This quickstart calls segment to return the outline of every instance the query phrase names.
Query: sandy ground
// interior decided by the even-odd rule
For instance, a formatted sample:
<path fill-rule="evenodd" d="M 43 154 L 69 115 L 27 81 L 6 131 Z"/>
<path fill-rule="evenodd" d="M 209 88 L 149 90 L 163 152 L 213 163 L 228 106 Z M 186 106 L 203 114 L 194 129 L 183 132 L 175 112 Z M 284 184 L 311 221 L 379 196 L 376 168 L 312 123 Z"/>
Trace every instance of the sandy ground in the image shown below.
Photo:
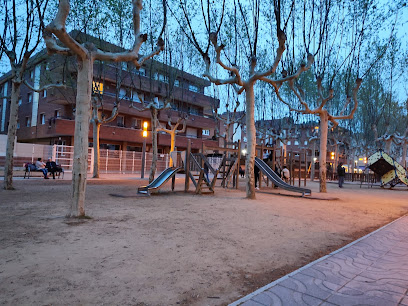
<path fill-rule="evenodd" d="M 347 184 L 341 190 L 334 184 L 328 184 L 329 194 L 317 194 L 317 183 L 307 183 L 313 191 L 313 198 L 302 198 L 297 195 L 279 194 L 280 189 L 262 188 L 255 201 L 245 199 L 244 188 L 237 190 L 217 188 L 215 195 L 198 195 L 182 192 L 183 179 L 177 179 L 177 192 L 170 192 L 170 183 L 156 195 L 149 197 L 137 195 L 137 186 L 144 182 L 136 179 L 118 180 L 102 179 L 88 181 L 86 211 L 92 220 L 65 220 L 71 183 L 67 180 L 46 180 L 33 178 L 29 180 L 15 180 L 16 191 L 0 191 L 0 304 L 17 305 L 178 305 L 225 305 L 299 267 L 407 213 L 408 209 L 408 187 L 392 190 L 374 189 Z"/>

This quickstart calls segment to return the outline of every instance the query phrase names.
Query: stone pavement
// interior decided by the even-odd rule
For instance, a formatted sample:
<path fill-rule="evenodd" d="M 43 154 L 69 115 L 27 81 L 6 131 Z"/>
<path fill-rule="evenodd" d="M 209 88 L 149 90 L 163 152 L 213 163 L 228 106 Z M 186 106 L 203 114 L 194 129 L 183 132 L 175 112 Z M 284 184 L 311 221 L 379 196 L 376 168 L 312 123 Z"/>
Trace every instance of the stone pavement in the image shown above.
<path fill-rule="evenodd" d="M 403 305 L 408 305 L 408 216 L 403 216 L 395 221 L 330 254 L 323 257 L 267 285 L 231 304 L 229 306 L 291 305 Z"/>

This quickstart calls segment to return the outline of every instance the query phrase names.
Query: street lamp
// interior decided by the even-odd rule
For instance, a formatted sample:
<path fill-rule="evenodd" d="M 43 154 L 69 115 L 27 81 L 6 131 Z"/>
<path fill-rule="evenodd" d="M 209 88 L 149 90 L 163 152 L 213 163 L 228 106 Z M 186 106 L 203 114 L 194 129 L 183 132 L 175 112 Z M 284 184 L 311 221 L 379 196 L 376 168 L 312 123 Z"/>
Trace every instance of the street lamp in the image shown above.
<path fill-rule="evenodd" d="M 142 180 L 144 177 L 145 166 L 146 150 L 146 139 L 148 135 L 147 129 L 148 127 L 148 122 L 146 121 L 144 122 L 143 123 L 143 133 L 142 131 L 143 141 L 142 158 L 141 176 Z"/>

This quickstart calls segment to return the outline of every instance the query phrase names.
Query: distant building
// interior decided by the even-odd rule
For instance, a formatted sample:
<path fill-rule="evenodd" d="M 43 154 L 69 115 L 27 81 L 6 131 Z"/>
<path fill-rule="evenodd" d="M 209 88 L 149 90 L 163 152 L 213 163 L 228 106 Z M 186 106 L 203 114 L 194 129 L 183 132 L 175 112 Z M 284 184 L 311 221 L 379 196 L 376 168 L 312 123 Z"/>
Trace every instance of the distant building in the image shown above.
<path fill-rule="evenodd" d="M 128 106 L 132 102 L 141 105 L 139 97 L 162 104 L 167 95 L 172 107 L 159 113 L 159 121 L 165 126 L 170 115 L 174 123 L 181 113 L 187 115 L 187 128 L 185 133 L 176 136 L 176 146 L 180 149 L 185 149 L 189 138 L 192 142 L 192 148 L 198 150 L 204 143 L 215 147 L 219 144 L 214 139 L 216 122 L 211 115 L 211 110 L 214 106 L 218 107 L 219 101 L 204 94 L 204 88 L 210 85 L 208 81 L 151 59 L 139 70 L 131 69 L 131 64 L 124 63 L 120 64 L 95 62 L 94 69 L 94 91 L 99 91 L 103 99 L 103 111 L 109 115 L 118 96 L 120 101 L 119 114 L 113 122 L 101 126 L 100 135 L 100 146 L 103 148 L 132 151 L 141 151 L 143 142 L 142 131 L 142 123 L 148 120 L 150 129 L 150 111 L 141 112 Z M 74 145 L 76 66 L 75 58 L 69 58 L 58 55 L 48 56 L 43 49 L 30 60 L 25 79 L 36 87 L 50 83 L 63 82 L 71 88 L 65 90 L 61 89 L 52 89 L 38 93 L 32 91 L 25 85 L 21 85 L 21 95 L 19 101 L 18 125 L 17 138 L 18 142 L 27 142 L 43 144 L 59 144 Z M 0 134 L 7 134 L 9 117 L 11 86 L 11 74 L 7 73 L 0 80 L 0 96 L 7 97 L 0 100 Z M 103 50 L 122 51 L 119 47 L 79 32 L 72 32 L 73 36 L 80 42 L 88 41 L 93 43 Z M 167 153 L 170 148 L 170 135 L 161 132 L 158 136 L 159 153 Z M 92 124 L 89 135 L 89 142 L 92 147 Z M 151 137 L 147 137 L 148 151 L 151 144 Z M 118 70 L 121 77 L 120 86 L 118 81 Z"/>

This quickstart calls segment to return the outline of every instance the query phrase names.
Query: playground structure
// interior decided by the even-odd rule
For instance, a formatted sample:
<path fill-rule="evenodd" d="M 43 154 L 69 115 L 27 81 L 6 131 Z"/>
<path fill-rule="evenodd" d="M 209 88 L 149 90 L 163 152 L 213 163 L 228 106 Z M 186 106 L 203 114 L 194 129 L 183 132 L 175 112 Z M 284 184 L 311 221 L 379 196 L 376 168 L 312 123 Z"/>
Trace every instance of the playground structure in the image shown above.
<path fill-rule="evenodd" d="M 286 166 L 290 173 L 289 185 L 295 186 L 295 183 L 298 187 L 305 186 L 308 176 L 316 176 L 312 168 L 312 157 L 308 156 L 306 150 L 296 152 L 294 151 L 286 151 L 281 148 L 271 147 L 260 145 L 256 146 L 256 156 L 263 159 L 263 152 L 266 151 L 269 153 L 266 163 L 269 167 L 276 172 L 279 178 L 283 167 Z M 271 179 L 270 179 L 267 174 L 261 171 L 260 175 L 259 186 L 260 188 L 265 181 L 268 187 Z M 272 186 L 277 185 L 272 182 Z M 266 178 L 263 177 L 265 174 Z"/>
<path fill-rule="evenodd" d="M 172 191 L 174 190 L 175 186 L 175 176 L 178 172 L 182 170 L 182 167 L 171 167 L 166 169 L 158 176 L 158 177 L 149 184 L 147 186 L 143 186 L 138 188 L 138 193 L 151 195 L 150 194 L 150 192 L 153 191 L 157 190 L 162 186 L 171 178 L 172 178 Z"/>
<path fill-rule="evenodd" d="M 234 143 L 226 143 L 226 148 L 216 147 L 202 146 L 200 152 L 196 153 L 191 152 L 191 142 L 189 142 L 186 151 L 176 151 L 172 152 L 172 159 L 175 167 L 168 168 L 161 173 L 155 180 L 146 186 L 138 187 L 138 193 L 149 194 L 152 192 L 157 191 L 168 181 L 172 178 L 172 190 L 174 190 L 176 173 L 185 173 L 185 184 L 184 191 L 190 191 L 190 182 L 194 186 L 196 194 L 213 193 L 218 180 L 222 188 L 233 188 L 237 189 L 239 185 L 240 171 L 244 171 L 245 167 L 245 159 L 241 154 L 241 144 L 239 141 Z M 257 154 L 261 155 L 264 150 L 268 150 L 271 154 L 267 163 L 256 157 L 255 164 L 260 170 L 260 174 L 259 187 L 264 179 L 267 186 L 278 187 L 295 192 L 299 192 L 303 195 L 311 195 L 310 189 L 300 188 L 302 176 L 304 179 L 304 184 L 306 187 L 307 165 L 307 156 L 304 152 L 304 161 L 302 164 L 302 154 L 290 152 L 284 155 L 282 149 L 278 150 L 271 147 L 257 146 Z M 294 172 L 298 174 L 299 187 L 293 186 L 283 181 L 280 177 L 274 170 L 281 170 L 283 165 L 287 165 L 291 173 L 290 183 L 295 184 L 295 177 Z"/>
<path fill-rule="evenodd" d="M 289 191 L 298 192 L 302 193 L 302 196 L 309 195 L 307 196 L 311 195 L 311 190 L 309 189 L 302 188 L 293 186 L 283 181 L 277 173 L 268 166 L 266 162 L 262 160 L 257 157 L 255 157 L 255 165 L 260 169 L 261 173 L 264 173 L 272 183 L 276 186 L 284 189 Z"/>
<path fill-rule="evenodd" d="M 381 150 L 368 157 L 368 159 L 366 168 L 368 168 L 381 177 L 381 188 L 390 183 L 391 188 L 400 183 L 402 183 L 408 186 L 408 178 L 407 171 L 394 159 L 386 153 Z"/>

